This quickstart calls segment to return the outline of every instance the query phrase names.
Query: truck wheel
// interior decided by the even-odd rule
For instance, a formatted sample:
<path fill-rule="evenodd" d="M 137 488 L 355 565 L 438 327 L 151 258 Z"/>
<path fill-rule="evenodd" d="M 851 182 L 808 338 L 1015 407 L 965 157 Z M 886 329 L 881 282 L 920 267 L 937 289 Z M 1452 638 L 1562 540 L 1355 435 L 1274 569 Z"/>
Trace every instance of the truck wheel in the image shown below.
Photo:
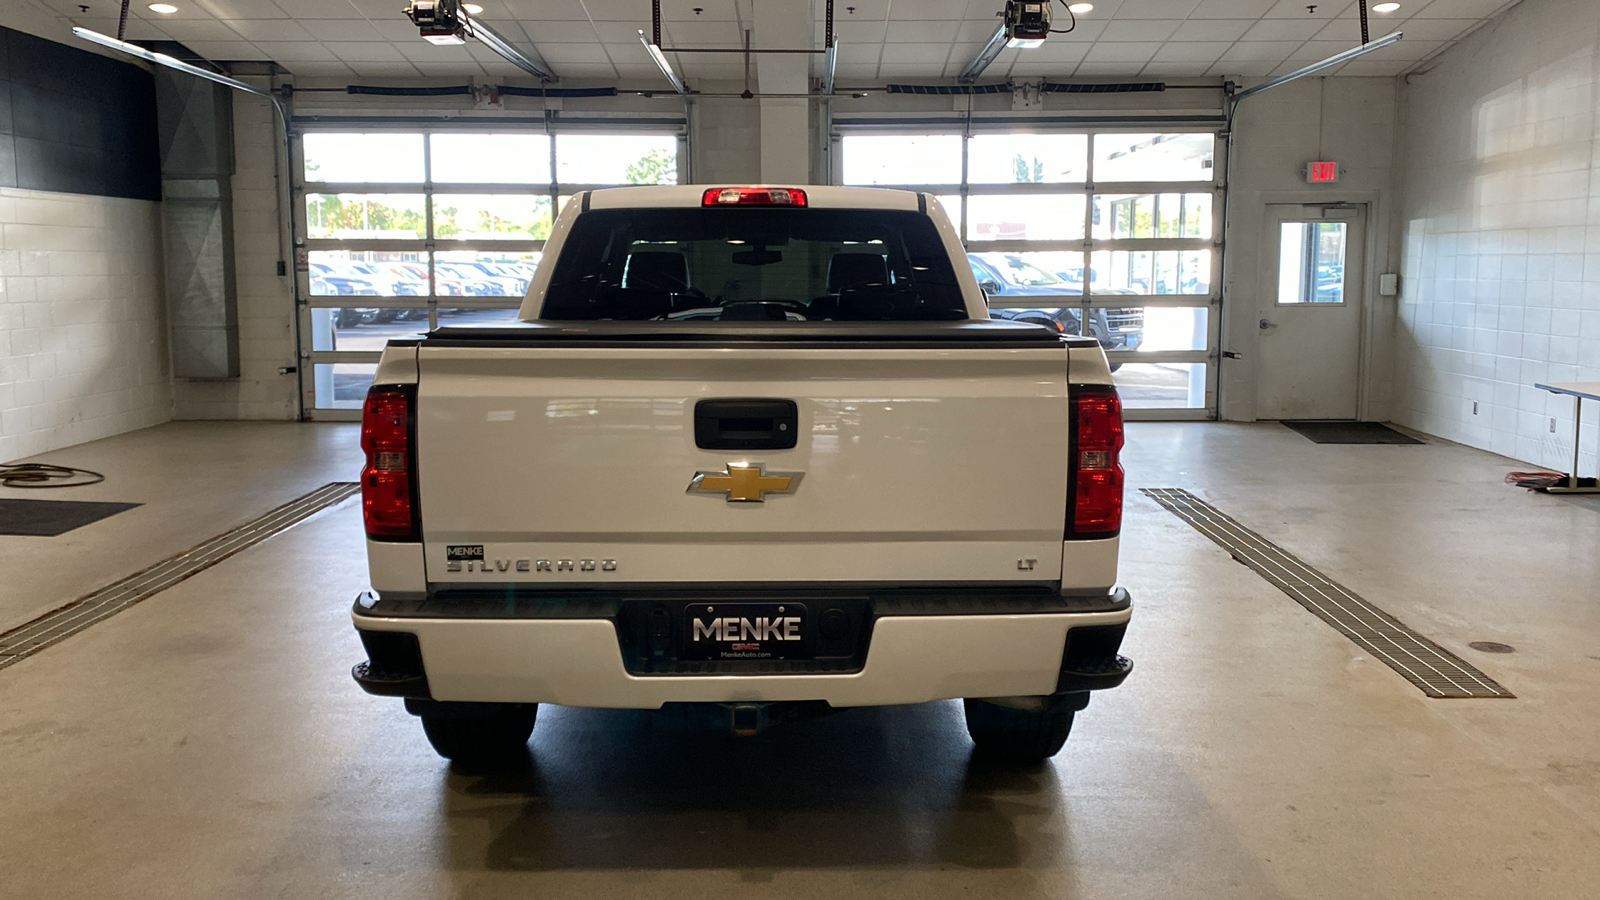
<path fill-rule="evenodd" d="M 1121 363 L 1110 363 L 1109 368 L 1110 372 L 1115 373 L 1125 364 Z"/>
<path fill-rule="evenodd" d="M 1075 712 L 1070 707 L 1038 710 L 1025 710 L 1002 706 L 981 700 L 965 699 L 964 704 L 966 724 L 978 754 L 992 759 L 1016 763 L 1039 762 L 1054 756 L 1063 746 L 1069 735 Z"/>
<path fill-rule="evenodd" d="M 440 756 L 453 761 L 486 762 L 513 757 L 525 748 L 535 725 L 537 704 L 503 705 L 480 715 L 424 714 L 420 716 L 425 733 L 431 745 Z"/>

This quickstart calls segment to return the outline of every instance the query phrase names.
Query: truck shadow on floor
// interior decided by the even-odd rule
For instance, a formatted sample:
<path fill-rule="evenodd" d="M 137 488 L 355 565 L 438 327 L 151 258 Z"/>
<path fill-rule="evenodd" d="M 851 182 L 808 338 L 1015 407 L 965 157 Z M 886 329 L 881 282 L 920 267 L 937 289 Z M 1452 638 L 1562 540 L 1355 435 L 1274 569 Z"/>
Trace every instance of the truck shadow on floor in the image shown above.
<path fill-rule="evenodd" d="M 544 708 L 526 760 L 496 772 L 472 772 L 455 765 L 441 785 L 449 867 L 457 870 L 736 869 L 745 880 L 764 881 L 783 869 L 942 865 L 978 869 L 1053 866 L 1069 855 L 1055 767 L 999 767 L 972 758 L 958 702 L 848 711 L 778 726 L 756 737 L 683 729 L 662 714 L 634 711 Z"/>

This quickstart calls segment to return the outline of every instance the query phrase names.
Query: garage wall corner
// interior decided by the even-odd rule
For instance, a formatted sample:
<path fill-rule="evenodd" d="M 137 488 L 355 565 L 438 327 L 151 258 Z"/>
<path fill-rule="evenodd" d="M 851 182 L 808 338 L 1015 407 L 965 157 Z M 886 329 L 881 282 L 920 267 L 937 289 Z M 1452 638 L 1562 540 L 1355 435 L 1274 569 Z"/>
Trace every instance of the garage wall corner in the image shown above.
<path fill-rule="evenodd" d="M 1265 266 L 1276 251 L 1276 236 L 1266 227 L 1269 204 L 1322 204 L 1348 202 L 1367 206 L 1363 324 L 1361 344 L 1359 418 L 1386 422 L 1391 416 L 1395 298 L 1378 295 L 1378 275 L 1397 270 L 1398 262 L 1390 235 L 1399 195 L 1394 145 L 1397 115 L 1395 79 L 1385 77 L 1311 77 L 1295 81 L 1246 100 L 1236 116 L 1226 238 L 1227 242 L 1221 349 L 1242 355 L 1221 360 L 1219 417 L 1225 420 L 1255 421 L 1262 303 L 1271 303 L 1276 284 Z M 1340 162 L 1340 181 L 1331 185 L 1306 184 L 1304 164 L 1318 159 Z"/>
<path fill-rule="evenodd" d="M 235 163 L 232 179 L 233 216 L 239 345 L 239 378 L 219 381 L 179 380 L 174 383 L 174 417 L 180 419 L 223 419 L 292 420 L 299 416 L 296 375 L 278 373 L 280 368 L 297 366 L 294 330 L 295 313 L 291 278 L 277 274 L 278 260 L 283 259 L 280 206 L 281 136 L 271 104 L 263 98 L 238 92 L 233 99 Z M 246 78 L 262 87 L 270 86 L 265 78 Z"/>
<path fill-rule="evenodd" d="M 1404 259 L 1398 326 L 1397 421 L 1442 437 L 1565 473 L 1572 465 L 1573 400 L 1534 388 L 1535 382 L 1600 381 L 1600 6 L 1590 0 L 1527 0 L 1473 34 L 1406 79 L 1402 99 L 1405 156 Z M 1600 429 L 1594 429 L 1593 403 L 1586 403 L 1581 472 L 1594 474 Z"/>

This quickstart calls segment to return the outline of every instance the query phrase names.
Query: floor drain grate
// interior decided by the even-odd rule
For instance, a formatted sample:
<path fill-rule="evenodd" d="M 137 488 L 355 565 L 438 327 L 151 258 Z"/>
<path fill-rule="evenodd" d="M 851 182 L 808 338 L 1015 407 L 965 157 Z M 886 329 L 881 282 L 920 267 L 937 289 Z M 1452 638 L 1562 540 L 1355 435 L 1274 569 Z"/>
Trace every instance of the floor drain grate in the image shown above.
<path fill-rule="evenodd" d="M 1512 693 L 1472 666 L 1349 590 L 1186 490 L 1169 488 L 1145 488 L 1140 491 L 1185 521 L 1266 579 L 1431 697 L 1444 698 L 1513 698 Z"/>
<path fill-rule="evenodd" d="M 238 527 L 210 539 L 200 545 L 82 597 L 32 621 L 0 635 L 0 670 L 9 666 L 171 586 L 356 494 L 360 489 L 357 483 L 330 483 Z"/>

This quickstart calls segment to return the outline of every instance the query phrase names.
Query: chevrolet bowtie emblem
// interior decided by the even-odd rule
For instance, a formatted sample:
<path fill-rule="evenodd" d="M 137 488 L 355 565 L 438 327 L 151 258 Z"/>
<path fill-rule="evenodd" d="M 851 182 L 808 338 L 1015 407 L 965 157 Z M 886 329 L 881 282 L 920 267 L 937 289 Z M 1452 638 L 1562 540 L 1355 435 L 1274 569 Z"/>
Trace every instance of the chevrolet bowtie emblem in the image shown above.
<path fill-rule="evenodd" d="M 694 474 L 686 493 L 711 492 L 725 492 L 727 502 L 762 502 L 766 493 L 793 493 L 801 479 L 803 473 L 763 473 L 761 464 L 740 464 L 730 463 L 724 471 L 701 471 Z"/>

